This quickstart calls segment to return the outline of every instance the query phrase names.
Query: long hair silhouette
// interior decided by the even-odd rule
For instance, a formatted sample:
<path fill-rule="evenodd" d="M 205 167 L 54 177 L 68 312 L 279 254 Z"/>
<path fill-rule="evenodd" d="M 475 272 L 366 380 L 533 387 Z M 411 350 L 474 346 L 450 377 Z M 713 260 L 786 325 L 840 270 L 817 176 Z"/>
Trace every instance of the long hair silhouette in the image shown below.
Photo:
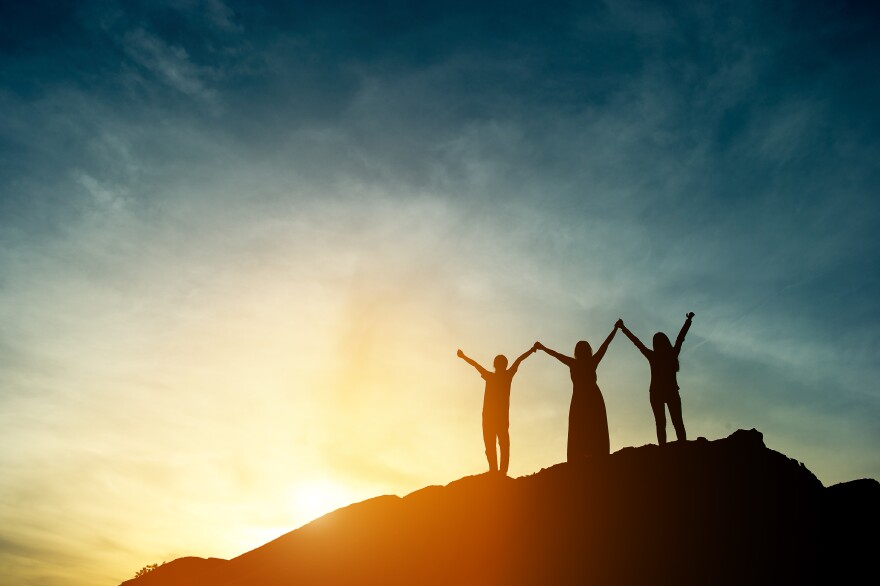
<path fill-rule="evenodd" d="M 539 342 L 535 342 L 534 348 L 541 349 L 567 366 L 572 380 L 572 397 L 569 412 L 569 421 L 567 451 L 568 462 L 581 461 L 590 457 L 610 454 L 610 441 L 605 403 L 597 383 L 596 370 L 617 330 L 616 324 L 594 355 L 590 344 L 583 339 L 576 343 L 573 357 L 567 356 L 546 347 Z"/>
<path fill-rule="evenodd" d="M 578 359 L 592 357 L 592 349 L 589 343 L 585 340 L 581 340 L 575 345 L 574 354 L 574 358 Z"/>
<path fill-rule="evenodd" d="M 680 368 L 678 357 L 667 335 L 662 332 L 656 332 L 653 337 L 653 348 L 660 359 L 666 361 L 667 364 L 674 365 L 674 371 L 678 372 Z"/>

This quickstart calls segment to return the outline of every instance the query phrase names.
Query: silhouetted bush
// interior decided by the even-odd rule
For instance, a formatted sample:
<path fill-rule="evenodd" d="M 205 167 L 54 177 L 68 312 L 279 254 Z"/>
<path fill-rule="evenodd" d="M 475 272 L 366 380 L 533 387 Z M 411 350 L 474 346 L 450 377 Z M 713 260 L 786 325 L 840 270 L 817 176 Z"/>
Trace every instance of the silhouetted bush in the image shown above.
<path fill-rule="evenodd" d="M 155 564 L 157 563 L 147 565 L 142 568 L 136 572 L 134 578 L 138 578 L 154 570 L 160 566 L 165 564 L 167 562 L 163 561 L 162 564 Z"/>

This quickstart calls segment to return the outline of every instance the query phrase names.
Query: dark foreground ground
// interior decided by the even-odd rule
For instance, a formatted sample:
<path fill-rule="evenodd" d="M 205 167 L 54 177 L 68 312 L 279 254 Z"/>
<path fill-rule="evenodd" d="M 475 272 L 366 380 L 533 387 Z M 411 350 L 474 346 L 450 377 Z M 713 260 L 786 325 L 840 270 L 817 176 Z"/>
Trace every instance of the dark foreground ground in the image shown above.
<path fill-rule="evenodd" d="M 445 486 L 430 486 L 404 497 L 382 496 L 340 509 L 258 548 L 230 560 L 183 557 L 123 585 L 127 586 L 255 586 L 361 584 L 512 585 L 577 584 L 810 584 L 856 583 L 876 574 L 877 530 L 880 519 L 880 482 L 867 478 L 826 487 L 803 465 L 764 446 L 761 432 L 741 429 L 727 438 L 628 448 L 582 465 L 562 464 L 516 479 L 486 474 L 462 478 Z"/>

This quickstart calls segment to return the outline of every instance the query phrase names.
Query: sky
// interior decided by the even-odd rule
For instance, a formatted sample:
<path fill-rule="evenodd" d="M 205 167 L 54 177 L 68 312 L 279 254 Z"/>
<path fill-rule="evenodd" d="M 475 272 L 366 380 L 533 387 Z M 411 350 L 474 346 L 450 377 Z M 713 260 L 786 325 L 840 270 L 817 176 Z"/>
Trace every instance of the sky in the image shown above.
<path fill-rule="evenodd" d="M 767 446 L 805 464 L 826 486 L 859 478 L 880 478 L 880 197 L 880 45 L 878 8 L 864 2 L 443 2 L 238 2 L 218 0 L 126 1 L 0 3 L 0 542 L 0 581 L 27 586 L 118 584 L 146 565 L 186 556 L 233 558 L 340 506 L 382 494 L 401 494 L 486 471 L 479 420 L 484 381 L 455 354 L 459 348 L 488 368 L 497 353 L 513 359 L 537 341 L 570 356 L 578 339 L 598 346 L 619 317 L 647 344 L 656 330 L 675 336 L 689 310 L 696 314 L 681 355 L 678 379 L 689 438 L 719 439 L 740 428 L 761 430 Z M 510 476 L 523 476 L 564 461 L 571 385 L 566 367 L 541 352 L 526 359 L 512 383 Z M 646 360 L 624 336 L 616 336 L 597 373 L 607 407 L 612 451 L 656 442 Z"/>

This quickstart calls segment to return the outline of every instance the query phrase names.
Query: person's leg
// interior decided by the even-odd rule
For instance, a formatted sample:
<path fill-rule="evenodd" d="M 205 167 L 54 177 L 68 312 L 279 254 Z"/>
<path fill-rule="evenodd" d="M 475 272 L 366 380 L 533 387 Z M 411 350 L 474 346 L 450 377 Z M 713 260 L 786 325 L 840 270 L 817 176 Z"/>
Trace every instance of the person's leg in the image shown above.
<path fill-rule="evenodd" d="M 499 469 L 502 474 L 506 475 L 508 470 L 510 451 L 510 446 L 509 431 L 507 426 L 502 426 L 498 433 L 498 440 L 500 451 L 500 464 Z"/>
<path fill-rule="evenodd" d="M 667 402 L 672 423 L 676 433 L 676 437 L 678 441 L 686 441 L 686 431 L 683 422 L 680 397 L 678 393 L 675 393 L 675 396 L 670 398 Z"/>
<path fill-rule="evenodd" d="M 494 429 L 490 422 L 484 417 L 482 428 L 486 455 L 489 466 L 489 470 L 492 472 L 498 471 L 495 442 L 496 434 Z"/>
<path fill-rule="evenodd" d="M 665 429 L 666 425 L 665 408 L 665 403 L 661 400 L 653 395 L 651 395 L 650 400 L 651 405 L 654 416 L 657 435 L 659 445 L 664 445 L 666 442 L 666 433 Z"/>

